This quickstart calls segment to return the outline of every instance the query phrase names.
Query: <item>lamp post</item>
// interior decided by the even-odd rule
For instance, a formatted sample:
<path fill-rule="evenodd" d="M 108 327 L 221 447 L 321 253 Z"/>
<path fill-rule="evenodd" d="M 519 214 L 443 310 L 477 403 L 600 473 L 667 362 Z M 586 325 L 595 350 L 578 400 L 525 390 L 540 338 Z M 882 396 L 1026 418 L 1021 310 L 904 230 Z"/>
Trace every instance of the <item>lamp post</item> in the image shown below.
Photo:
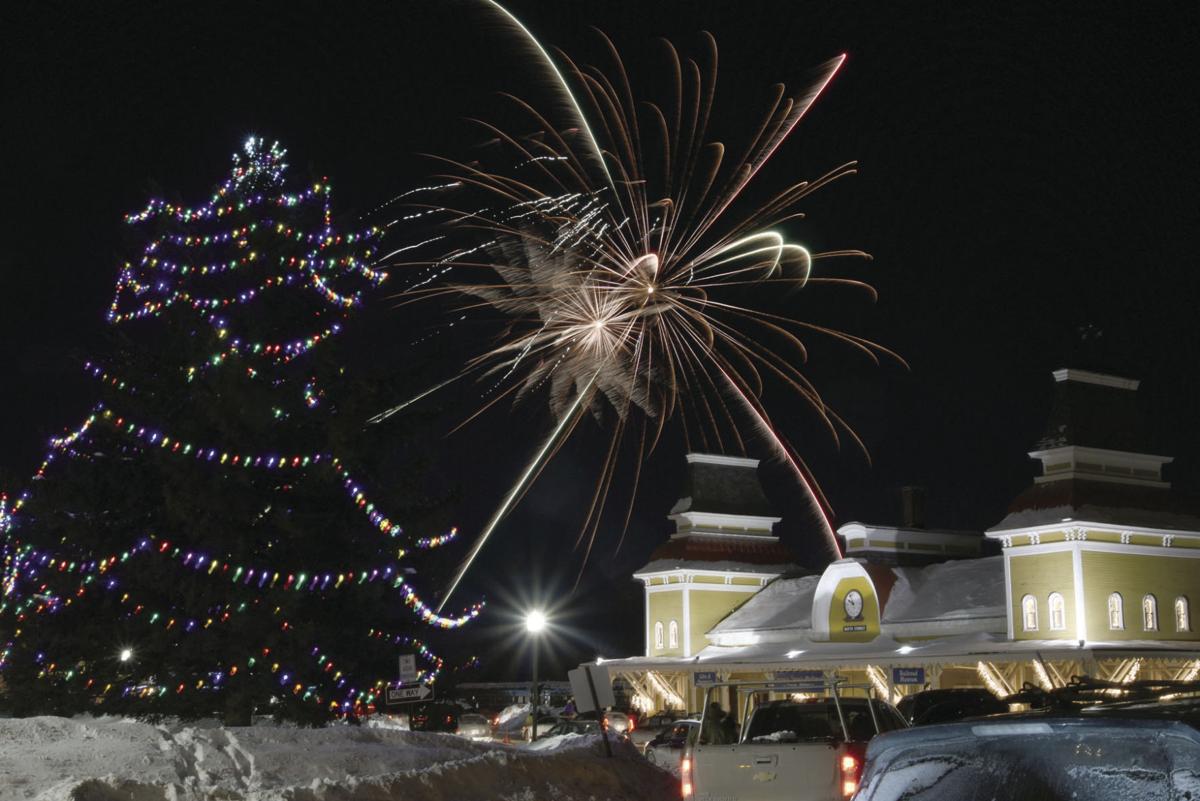
<path fill-rule="evenodd" d="M 540 610 L 532 610 L 526 614 L 525 621 L 526 630 L 531 636 L 532 657 L 531 706 L 531 731 L 530 742 L 535 741 L 537 736 L 538 707 L 540 699 L 538 684 L 538 647 L 540 635 L 546 628 L 547 622 L 545 613 Z"/>

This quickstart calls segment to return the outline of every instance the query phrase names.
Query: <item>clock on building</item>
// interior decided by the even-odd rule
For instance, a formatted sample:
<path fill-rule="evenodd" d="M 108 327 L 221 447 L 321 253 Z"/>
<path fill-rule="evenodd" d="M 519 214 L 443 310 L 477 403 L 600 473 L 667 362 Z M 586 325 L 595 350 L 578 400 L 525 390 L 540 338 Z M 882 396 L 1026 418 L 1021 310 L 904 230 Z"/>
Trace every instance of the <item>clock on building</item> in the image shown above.
<path fill-rule="evenodd" d="M 845 595 L 843 603 L 845 613 L 848 620 L 856 620 L 861 619 L 864 605 L 862 594 L 857 590 L 851 590 Z"/>

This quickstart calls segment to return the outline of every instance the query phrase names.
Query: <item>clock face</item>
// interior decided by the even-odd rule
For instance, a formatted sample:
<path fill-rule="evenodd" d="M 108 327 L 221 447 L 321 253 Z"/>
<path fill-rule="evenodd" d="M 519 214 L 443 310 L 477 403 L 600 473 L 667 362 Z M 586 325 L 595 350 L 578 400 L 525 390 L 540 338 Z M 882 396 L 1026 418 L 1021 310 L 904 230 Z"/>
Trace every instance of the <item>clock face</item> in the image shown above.
<path fill-rule="evenodd" d="M 845 595 L 844 602 L 844 608 L 847 618 L 853 620 L 861 618 L 864 604 L 862 594 L 856 590 L 851 590 Z"/>

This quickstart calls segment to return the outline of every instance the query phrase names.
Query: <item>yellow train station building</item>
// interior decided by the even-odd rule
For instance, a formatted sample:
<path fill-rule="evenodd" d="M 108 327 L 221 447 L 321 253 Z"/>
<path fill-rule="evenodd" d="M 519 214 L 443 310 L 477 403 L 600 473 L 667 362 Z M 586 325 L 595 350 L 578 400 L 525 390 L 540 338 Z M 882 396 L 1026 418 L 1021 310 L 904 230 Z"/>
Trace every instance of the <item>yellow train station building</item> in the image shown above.
<path fill-rule="evenodd" d="M 635 575 L 645 592 L 645 649 L 643 655 L 602 661 L 635 689 L 635 702 L 646 709 L 699 710 L 703 686 L 728 680 L 813 679 L 834 674 L 872 685 L 892 700 L 928 688 L 985 686 L 1004 696 L 1028 683 L 1049 688 L 1082 674 L 1123 683 L 1139 678 L 1190 680 L 1200 677 L 1200 636 L 1192 616 L 1200 591 L 1200 516 L 1175 496 L 1162 471 L 1172 458 L 1144 452 L 1135 405 L 1138 381 L 1096 372 L 1066 369 L 1053 372 L 1055 394 L 1046 433 L 1030 454 L 1042 473 L 1012 502 L 1006 515 L 985 532 L 940 531 L 921 526 L 917 496 L 908 496 L 905 526 L 882 526 L 851 522 L 837 528 L 845 555 L 818 573 L 799 568 L 772 529 L 778 521 L 758 481 L 756 460 L 708 454 L 688 454 L 688 484 L 669 516 L 676 530 Z"/>

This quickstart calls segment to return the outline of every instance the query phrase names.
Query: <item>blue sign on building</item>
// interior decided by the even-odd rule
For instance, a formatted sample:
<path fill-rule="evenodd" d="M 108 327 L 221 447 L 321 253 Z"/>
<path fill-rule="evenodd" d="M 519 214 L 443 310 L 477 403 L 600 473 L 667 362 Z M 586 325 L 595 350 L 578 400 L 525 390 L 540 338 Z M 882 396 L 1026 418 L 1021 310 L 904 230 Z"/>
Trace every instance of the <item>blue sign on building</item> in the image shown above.
<path fill-rule="evenodd" d="M 794 670 L 792 671 L 778 671 L 774 672 L 774 679 L 777 681 L 824 681 L 824 671 L 816 670 Z"/>
<path fill-rule="evenodd" d="M 713 685 L 717 683 L 717 675 L 715 671 L 696 671 L 694 674 L 694 685 L 698 687 L 703 686 Z"/>
<path fill-rule="evenodd" d="M 894 667 L 892 671 L 893 683 L 896 685 L 924 685 L 926 682 L 924 668 L 916 667 L 918 668 Z"/>

